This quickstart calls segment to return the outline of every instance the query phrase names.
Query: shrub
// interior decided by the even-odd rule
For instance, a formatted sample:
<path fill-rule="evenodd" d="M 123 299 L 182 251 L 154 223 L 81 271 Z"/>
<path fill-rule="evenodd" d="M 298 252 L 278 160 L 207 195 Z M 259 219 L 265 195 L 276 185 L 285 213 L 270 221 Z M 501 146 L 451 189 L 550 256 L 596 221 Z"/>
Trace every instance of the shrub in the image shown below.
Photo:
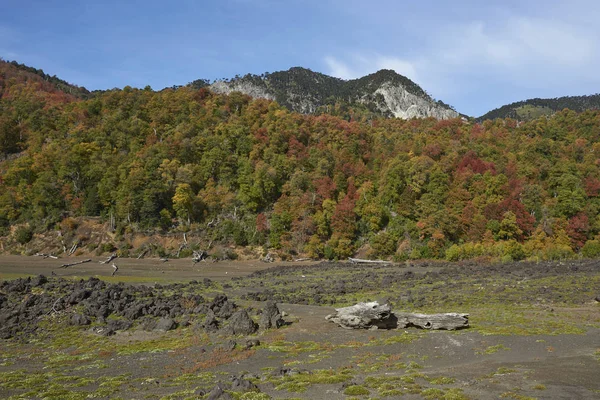
<path fill-rule="evenodd" d="M 60 227 L 63 232 L 67 232 L 74 231 L 79 226 L 79 222 L 73 218 L 72 217 L 68 217 L 64 219 L 60 222 Z"/>
<path fill-rule="evenodd" d="M 350 385 L 352 386 L 348 386 L 344 391 L 344 394 L 347 395 L 358 396 L 365 395 L 369 395 L 370 391 L 363 386 L 357 385 Z"/>
<path fill-rule="evenodd" d="M 587 241 L 581 250 L 581 253 L 584 257 L 589 258 L 595 258 L 600 257 L 600 241 L 596 240 L 589 240 L 591 241 Z"/>
<path fill-rule="evenodd" d="M 15 236 L 16 241 L 22 245 L 23 245 L 29 242 L 30 242 L 33 237 L 33 231 L 28 225 L 27 227 L 23 226 L 16 229 Z"/>
<path fill-rule="evenodd" d="M 515 240 L 511 240 L 506 242 L 504 246 L 504 256 L 508 256 L 513 261 L 518 261 L 524 259 L 526 255 L 522 245 Z"/>
<path fill-rule="evenodd" d="M 396 251 L 397 245 L 397 241 L 395 237 L 386 232 L 381 232 L 371 237 L 370 244 L 376 255 L 383 256 L 387 256 L 392 255 Z"/>

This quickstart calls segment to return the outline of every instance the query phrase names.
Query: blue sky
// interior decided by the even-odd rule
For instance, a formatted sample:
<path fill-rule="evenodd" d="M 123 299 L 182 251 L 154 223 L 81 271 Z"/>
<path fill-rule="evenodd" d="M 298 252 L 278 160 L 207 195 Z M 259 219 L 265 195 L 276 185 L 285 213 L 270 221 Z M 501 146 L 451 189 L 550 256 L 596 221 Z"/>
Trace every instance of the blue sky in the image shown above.
<path fill-rule="evenodd" d="M 359 77 L 383 68 L 393 69 L 418 83 L 434 97 L 452 105 L 462 113 L 477 116 L 507 103 L 534 97 L 593 94 L 600 91 L 600 3 L 593 0 L 557 1 L 553 0 L 427 1 L 301 0 L 140 1 L 4 0 L 0 17 L 0 57 L 24 63 L 89 89 L 103 89 L 126 86 L 162 88 L 203 78 L 210 79 L 229 78 L 238 74 L 271 72 L 299 66 L 347 79 Z"/>

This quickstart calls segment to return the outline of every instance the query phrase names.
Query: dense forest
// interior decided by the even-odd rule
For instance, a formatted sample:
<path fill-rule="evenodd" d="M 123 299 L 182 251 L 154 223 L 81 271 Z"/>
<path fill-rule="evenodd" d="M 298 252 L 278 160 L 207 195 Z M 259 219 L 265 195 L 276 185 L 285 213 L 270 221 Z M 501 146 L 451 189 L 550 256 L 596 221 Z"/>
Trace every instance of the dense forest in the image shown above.
<path fill-rule="evenodd" d="M 505 118 L 512 118 L 521 121 L 526 121 L 538 118 L 538 117 L 551 115 L 559 111 L 566 109 L 578 112 L 593 109 L 600 109 L 600 94 L 579 96 L 569 96 L 547 99 L 536 98 L 509 104 L 493 110 L 476 119 L 479 122 L 490 119 Z"/>
<path fill-rule="evenodd" d="M 330 115 L 301 115 L 268 100 L 254 100 L 239 93 L 218 96 L 202 86 L 160 90 L 124 88 L 97 93 L 87 100 L 66 92 L 34 72 L 0 61 L 0 158 L 0 236 L 17 235 L 16 225 L 37 233 L 55 229 L 68 219 L 85 216 L 115 219 L 115 232 L 194 232 L 211 241 L 233 246 L 262 246 L 284 253 L 340 260 L 358 252 L 367 256 L 397 259 L 442 258 L 453 260 L 480 257 L 516 260 L 525 258 L 550 259 L 600 255 L 600 111 L 567 111 L 521 124 L 510 118 L 473 123 L 459 119 L 440 121 L 433 119 L 355 119 L 350 109 L 346 118 Z"/>

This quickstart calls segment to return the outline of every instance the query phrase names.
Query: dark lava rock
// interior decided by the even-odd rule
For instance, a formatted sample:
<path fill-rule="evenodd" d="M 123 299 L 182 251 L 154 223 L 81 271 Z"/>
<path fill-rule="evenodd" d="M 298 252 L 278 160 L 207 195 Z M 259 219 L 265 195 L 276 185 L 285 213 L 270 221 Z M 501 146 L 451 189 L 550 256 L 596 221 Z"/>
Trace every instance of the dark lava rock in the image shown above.
<path fill-rule="evenodd" d="M 224 329 L 229 333 L 235 335 L 241 334 L 242 335 L 249 335 L 254 333 L 258 330 L 258 325 L 249 317 L 248 313 L 244 310 L 240 310 L 235 313 L 229 320 L 229 325 Z"/>
<path fill-rule="evenodd" d="M 232 400 L 232 398 L 229 394 L 225 392 L 221 384 L 217 384 L 211 391 L 208 396 L 206 400 Z"/>
<path fill-rule="evenodd" d="M 236 306 L 233 302 L 227 301 L 226 302 L 222 304 L 222 305 L 216 314 L 218 317 L 226 319 L 230 318 L 233 314 L 235 312 Z"/>
<path fill-rule="evenodd" d="M 114 331 L 122 330 L 126 330 L 130 328 L 132 325 L 131 321 L 125 320 L 116 320 L 112 319 L 108 322 L 107 327 L 110 329 Z"/>
<path fill-rule="evenodd" d="M 267 301 L 267 302 L 262 312 L 260 322 L 259 324 L 261 329 L 265 329 L 278 328 L 284 325 L 284 321 L 282 317 L 281 313 L 274 301 Z"/>
<path fill-rule="evenodd" d="M 43 275 L 39 275 L 36 277 L 32 278 L 31 283 L 32 286 L 34 287 L 38 287 L 43 285 L 47 283 L 48 281 L 48 279 Z"/>
<path fill-rule="evenodd" d="M 303 369 L 303 370 L 298 369 L 294 368 L 283 367 L 279 367 L 271 372 L 272 377 L 277 377 L 292 376 L 301 374 L 306 373 L 308 373 L 308 371 Z"/>
<path fill-rule="evenodd" d="M 227 296 L 223 294 L 218 294 L 213 300 L 210 305 L 209 308 L 216 312 L 217 313 L 220 309 L 228 300 Z"/>
<path fill-rule="evenodd" d="M 260 341 L 257 339 L 248 339 L 246 342 L 245 349 L 247 350 L 260 345 Z"/>
<path fill-rule="evenodd" d="M 97 327 L 90 328 L 90 332 L 102 336 L 111 336 L 115 334 L 115 331 L 111 329 L 107 326 L 95 326 Z"/>
<path fill-rule="evenodd" d="M 156 324 L 156 325 L 153 330 L 165 331 L 165 332 L 176 328 L 178 326 L 177 325 L 173 319 L 169 318 L 161 318 Z"/>
<path fill-rule="evenodd" d="M 213 311 L 209 309 L 208 311 L 205 319 L 202 326 L 206 332 L 216 332 L 219 328 L 219 323 L 215 316 L 214 312 Z"/>
<path fill-rule="evenodd" d="M 237 346 L 237 342 L 233 340 L 228 340 L 220 346 L 221 349 L 229 352 L 234 350 Z"/>
<path fill-rule="evenodd" d="M 87 316 L 82 314 L 77 313 L 72 315 L 70 322 L 71 325 L 81 326 L 88 325 L 92 322 L 91 321 Z"/>
<path fill-rule="evenodd" d="M 67 301 L 70 304 L 77 304 L 90 296 L 92 292 L 90 290 L 82 289 L 78 289 L 73 292 L 69 297 Z"/>
<path fill-rule="evenodd" d="M 19 279 L 9 282 L 5 285 L 5 288 L 6 292 L 13 293 L 19 293 L 26 292 L 29 288 L 28 282 L 29 283 L 28 279 L 19 278 Z"/>
<path fill-rule="evenodd" d="M 258 388 L 255 384 L 248 380 L 241 377 L 233 377 L 232 379 L 232 383 L 231 390 L 239 392 L 240 391 L 250 391 L 258 389 Z"/>

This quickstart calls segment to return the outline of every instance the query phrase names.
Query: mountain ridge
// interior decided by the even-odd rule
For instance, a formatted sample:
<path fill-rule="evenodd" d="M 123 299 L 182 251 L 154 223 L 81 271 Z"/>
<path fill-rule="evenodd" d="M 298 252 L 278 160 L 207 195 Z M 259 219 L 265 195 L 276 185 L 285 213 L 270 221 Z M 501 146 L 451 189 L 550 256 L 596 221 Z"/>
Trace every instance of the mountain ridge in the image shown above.
<path fill-rule="evenodd" d="M 525 121 L 531 120 L 543 116 L 548 116 L 565 109 L 569 109 L 578 112 L 593 109 L 600 109 L 600 94 L 591 94 L 593 95 L 570 96 L 565 96 L 554 98 L 534 98 L 510 103 L 490 111 L 475 120 L 481 122 L 485 120 L 491 120 L 499 118 L 510 118 Z"/>
<path fill-rule="evenodd" d="M 225 94 L 238 91 L 256 98 L 263 98 L 276 101 L 290 110 L 306 114 L 319 113 L 322 108 L 335 105 L 340 102 L 353 106 L 363 107 L 376 114 L 387 117 L 395 117 L 407 119 L 413 118 L 432 117 L 439 119 L 449 119 L 458 117 L 459 113 L 443 102 L 434 100 L 428 93 L 410 79 L 391 70 L 384 69 L 357 79 L 345 80 L 300 67 L 293 67 L 288 70 L 258 75 L 249 74 L 229 80 L 220 80 L 210 84 L 204 80 L 195 81 L 189 84 L 193 87 L 204 86 L 215 92 Z"/>

